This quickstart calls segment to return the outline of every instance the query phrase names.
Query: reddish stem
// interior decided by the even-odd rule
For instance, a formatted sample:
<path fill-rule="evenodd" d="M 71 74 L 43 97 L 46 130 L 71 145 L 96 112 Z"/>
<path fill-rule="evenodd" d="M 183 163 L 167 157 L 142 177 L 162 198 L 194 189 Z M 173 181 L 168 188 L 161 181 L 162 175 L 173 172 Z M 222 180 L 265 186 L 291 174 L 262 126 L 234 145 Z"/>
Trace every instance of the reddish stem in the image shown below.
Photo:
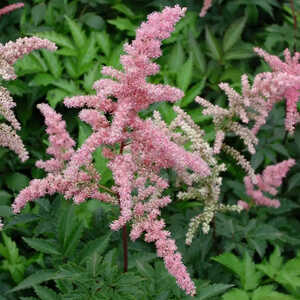
<path fill-rule="evenodd" d="M 124 272 L 125 274 L 128 270 L 128 245 L 127 232 L 127 228 L 125 224 L 122 229 L 122 234 L 123 248 L 123 252 L 124 268 Z"/>
<path fill-rule="evenodd" d="M 124 271 L 125 274 L 128 270 L 128 241 L 127 232 L 127 228 L 126 224 L 125 224 L 122 229 L 122 235 L 123 253 Z M 120 154 L 124 153 L 123 152 L 124 146 L 125 148 L 125 143 L 123 142 L 121 142 L 120 149 Z"/>

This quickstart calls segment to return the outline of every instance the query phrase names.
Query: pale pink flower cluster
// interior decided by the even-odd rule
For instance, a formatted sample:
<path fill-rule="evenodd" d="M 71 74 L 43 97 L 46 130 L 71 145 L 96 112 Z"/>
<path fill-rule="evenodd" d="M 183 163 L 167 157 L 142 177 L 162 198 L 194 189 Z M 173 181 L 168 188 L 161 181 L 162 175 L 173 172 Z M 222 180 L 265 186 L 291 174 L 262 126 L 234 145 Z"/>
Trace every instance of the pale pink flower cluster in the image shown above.
<path fill-rule="evenodd" d="M 199 15 L 200 17 L 204 17 L 206 14 L 208 10 L 212 5 L 212 0 L 204 0 L 204 1 L 201 11 Z"/>
<path fill-rule="evenodd" d="M 0 16 L 6 14 L 10 13 L 10 12 L 15 10 L 24 6 L 24 3 L 17 3 L 13 4 L 6 6 L 5 7 L 0 9 Z"/>
<path fill-rule="evenodd" d="M 0 43 L 0 67 L 6 67 L 4 71 L 2 70 L 0 74 L 5 80 L 16 79 L 16 76 L 12 65 L 16 62 L 16 60 L 21 58 L 25 55 L 28 54 L 34 50 L 40 49 L 44 48 L 50 51 L 54 51 L 57 49 L 55 44 L 45 39 L 41 39 L 36 37 L 27 37 L 23 38 L 19 38 L 14 42 L 10 41 L 4 45 Z"/>
<path fill-rule="evenodd" d="M 36 105 L 45 117 L 45 124 L 48 126 L 46 131 L 49 135 L 49 140 L 50 144 L 46 152 L 54 157 L 45 162 L 40 160 L 36 162 L 36 166 L 43 169 L 48 172 L 60 172 L 64 167 L 64 163 L 69 160 L 74 152 L 74 148 L 75 144 L 74 140 L 70 137 L 65 127 L 66 126 L 65 121 L 62 120 L 61 115 L 55 112 L 49 105 L 45 104 Z"/>
<path fill-rule="evenodd" d="M 132 222 L 131 239 L 136 239 L 145 231 L 145 240 L 156 244 L 158 255 L 163 258 L 167 269 L 176 279 L 179 286 L 191 295 L 195 295 L 195 287 L 184 265 L 173 240 L 169 238 L 169 233 L 163 229 L 164 222 L 156 219 L 160 214 L 160 209 L 172 201 L 162 194 L 169 184 L 159 175 L 162 168 L 172 168 L 179 173 L 193 172 L 198 178 L 209 175 L 211 170 L 199 154 L 185 150 L 183 146 L 177 144 L 175 139 L 151 120 L 143 121 L 137 113 L 157 101 L 178 101 L 183 95 L 183 91 L 167 85 L 155 85 L 147 82 L 147 76 L 155 74 L 159 71 L 159 66 L 150 60 L 161 55 L 160 45 L 162 40 L 168 38 L 174 29 L 174 25 L 184 15 L 185 11 L 177 5 L 173 8 L 167 7 L 160 13 L 155 12 L 148 16 L 148 20 L 137 30 L 136 39 L 129 44 L 125 44 L 124 49 L 127 54 L 121 57 L 122 71 L 105 66 L 101 73 L 114 79 L 99 79 L 94 85 L 96 96 L 77 96 L 64 100 L 67 107 L 89 107 L 80 111 L 79 118 L 91 125 L 93 132 L 76 151 L 70 150 L 74 144 L 65 130 L 65 125 L 58 114 L 45 104 L 39 106 L 45 117 L 51 144 L 47 152 L 55 157 L 45 162 L 38 162 L 37 165 L 44 168 L 48 173 L 47 178 L 34 180 L 20 193 L 13 203 L 14 212 L 18 212 L 26 203 L 44 195 L 59 192 L 67 198 L 73 198 L 75 203 L 80 203 L 88 198 L 94 198 L 120 205 L 120 217 L 111 224 L 112 230 L 118 230 L 128 222 Z M 110 194 L 98 192 L 100 176 L 93 165 L 93 153 L 100 145 L 104 150 L 103 154 L 110 159 L 108 166 L 113 172 L 114 184 Z M 108 118 L 109 113 L 112 118 Z"/>
<path fill-rule="evenodd" d="M 16 77 L 13 66 L 16 60 L 36 49 L 45 48 L 52 51 L 56 49 L 56 45 L 47 40 L 43 40 L 35 37 L 30 38 L 23 38 L 19 39 L 15 42 L 9 42 L 4 45 L 0 44 L 0 76 L 5 80 L 15 79 Z M 12 110 L 15 104 L 7 89 L 0 87 L 0 113 L 11 125 L 2 124 L 0 128 L 0 145 L 9 148 L 17 153 L 20 159 L 24 161 L 28 158 L 28 154 L 23 144 L 21 139 L 17 136 L 16 131 L 21 129 L 20 125 L 15 116 Z M 14 5 L 9 7 L 13 10 Z M 10 9 L 7 10 L 9 13 Z"/>
<path fill-rule="evenodd" d="M 268 206 L 278 208 L 280 204 L 279 200 L 269 198 L 262 192 L 266 192 L 271 195 L 275 196 L 278 192 L 276 188 L 280 186 L 284 177 L 285 177 L 289 170 L 295 163 L 295 159 L 289 159 L 275 165 L 270 166 L 266 167 L 261 175 L 256 175 L 257 180 L 256 189 L 249 177 L 244 177 L 244 182 L 246 189 L 248 195 L 256 205 L 263 206 Z M 238 205 L 245 209 L 249 209 L 249 204 L 244 201 L 238 201 Z"/>
<path fill-rule="evenodd" d="M 285 62 L 281 61 L 277 56 L 271 55 L 259 48 L 255 48 L 254 50 L 258 55 L 262 56 L 265 60 L 270 66 L 273 71 L 273 75 L 280 78 L 276 79 L 276 83 L 281 86 L 280 95 L 273 100 L 269 105 L 272 106 L 273 103 L 284 98 L 286 99 L 286 115 L 285 126 L 289 133 L 293 134 L 296 125 L 300 120 L 300 115 L 297 110 L 297 103 L 299 99 L 300 91 L 300 65 L 299 63 L 300 53 L 296 52 L 292 58 L 291 54 L 287 48 L 284 52 Z"/>

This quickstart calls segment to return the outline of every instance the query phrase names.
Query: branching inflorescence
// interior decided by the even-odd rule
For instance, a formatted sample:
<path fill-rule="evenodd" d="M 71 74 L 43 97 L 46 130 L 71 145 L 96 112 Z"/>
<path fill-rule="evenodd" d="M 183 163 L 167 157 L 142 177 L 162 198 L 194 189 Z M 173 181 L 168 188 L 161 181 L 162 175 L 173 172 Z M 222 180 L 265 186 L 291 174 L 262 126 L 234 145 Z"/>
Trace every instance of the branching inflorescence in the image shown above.
<path fill-rule="evenodd" d="M 33 37 L 31 38 L 21 38 L 14 42 L 9 42 L 4 45 L 0 43 L 0 76 L 5 80 L 11 80 L 16 79 L 16 75 L 13 66 L 17 59 L 20 58 L 34 50 L 44 48 L 52 51 L 56 50 L 56 45 L 49 41 Z M 28 153 L 25 148 L 21 139 L 17 134 L 16 131 L 22 129 L 12 110 L 16 105 L 7 89 L 1 86 L 0 87 L 0 113 L 9 124 L 3 123 L 0 124 L 0 146 L 7 147 L 16 153 L 23 162 L 28 159 Z M 22 3 L 16 3 L 0 9 L 0 16 L 8 13 L 25 5 Z M 3 226 L 0 219 L 0 228 Z"/>
<path fill-rule="evenodd" d="M 220 189 L 222 182 L 221 172 L 226 170 L 225 164 L 219 162 L 217 155 L 222 151 L 233 157 L 245 170 L 248 176 L 247 182 L 258 185 L 262 190 L 268 184 L 272 185 L 266 178 L 257 176 L 248 161 L 239 151 L 225 143 L 227 132 L 233 133 L 243 140 L 249 152 L 253 155 L 257 141 L 255 132 L 263 123 L 269 112 L 265 104 L 269 98 L 283 96 L 288 89 L 298 84 L 298 76 L 291 74 L 280 74 L 266 73 L 256 78 L 251 89 L 246 76 L 242 76 L 242 96 L 224 83 L 219 84 L 229 98 L 229 109 L 223 109 L 198 96 L 195 100 L 204 107 L 203 114 L 212 115 L 216 131 L 216 139 L 214 145 L 210 145 L 205 139 L 205 134 L 193 121 L 190 116 L 178 107 L 174 106 L 177 116 L 169 126 L 162 120 L 158 112 L 154 112 L 153 119 L 144 120 L 139 117 L 138 113 L 153 103 L 163 101 L 175 102 L 183 97 L 183 92 L 175 87 L 147 82 L 147 77 L 158 73 L 160 67 L 151 60 L 161 55 L 161 41 L 169 37 L 176 23 L 185 14 L 185 10 L 177 6 L 172 8 L 167 7 L 160 13 L 152 13 L 136 32 L 136 39 L 123 47 L 126 54 L 121 57 L 123 72 L 106 66 L 102 70 L 102 74 L 111 77 L 99 80 L 94 83 L 95 95 L 65 98 L 65 106 L 82 108 L 78 116 L 91 126 L 93 131 L 80 148 L 75 149 L 75 143 L 66 130 L 65 123 L 59 114 L 46 104 L 39 104 L 38 107 L 44 116 L 50 143 L 47 152 L 53 157 L 46 161 L 39 161 L 35 164 L 48 173 L 44 179 L 35 179 L 18 195 L 13 204 L 13 212 L 18 213 L 29 202 L 43 196 L 58 193 L 78 204 L 89 198 L 101 200 L 120 207 L 120 217 L 110 225 L 112 230 L 118 230 L 131 223 L 130 238 L 134 241 L 143 234 L 146 242 L 155 242 L 158 256 L 163 258 L 166 268 L 176 279 L 177 283 L 187 294 L 195 295 L 196 289 L 190 277 L 169 231 L 165 230 L 165 223 L 160 217 L 160 210 L 171 202 L 171 198 L 164 193 L 169 184 L 161 175 L 161 169 L 171 168 L 177 173 L 177 184 L 183 183 L 188 187 L 177 195 L 179 199 L 195 199 L 203 202 L 203 212 L 191 220 L 185 243 L 190 244 L 197 229 L 201 223 L 203 232 L 207 233 L 211 222 L 216 212 L 229 210 L 238 212 L 246 205 L 226 205 L 219 202 Z M 109 159 L 108 167 L 112 170 L 114 184 L 111 189 L 101 193 L 100 176 L 93 163 L 93 152 L 101 146 L 103 156 Z M 11 55 L 5 61 L 8 65 L 16 55 Z M 254 125 L 251 131 L 247 126 L 251 121 Z M 278 178 L 273 186 L 278 186 Z M 266 175 L 271 172 L 266 169 Z"/>
<path fill-rule="evenodd" d="M 13 66 L 17 59 L 22 57 L 26 54 L 28 54 L 34 50 L 44 48 L 54 52 L 56 46 L 49 41 L 33 37 L 31 38 L 21 38 L 14 42 L 9 42 L 4 45 L 0 43 L 0 76 L 5 80 L 11 80 L 16 79 L 16 75 Z M 1 86 L 0 87 L 0 113 L 10 125 L 3 123 L 0 126 L 0 145 L 9 148 L 18 154 L 19 158 L 24 161 L 28 158 L 28 154 L 20 138 L 16 133 L 16 131 L 21 129 L 20 125 L 13 113 L 12 108 L 16 106 L 7 89 Z M 5 7 L 0 10 L 0 16 L 23 6 L 23 3 L 17 3 Z"/>

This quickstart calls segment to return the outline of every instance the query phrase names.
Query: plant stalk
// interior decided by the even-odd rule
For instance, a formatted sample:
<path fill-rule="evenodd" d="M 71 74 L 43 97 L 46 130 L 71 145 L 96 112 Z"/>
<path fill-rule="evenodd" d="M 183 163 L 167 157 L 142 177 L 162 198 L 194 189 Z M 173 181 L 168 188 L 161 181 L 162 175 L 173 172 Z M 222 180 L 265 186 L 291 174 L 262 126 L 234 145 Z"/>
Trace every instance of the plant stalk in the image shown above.
<path fill-rule="evenodd" d="M 127 228 L 126 224 L 125 224 L 122 229 L 122 235 L 123 253 L 123 258 L 124 268 L 124 272 L 125 274 L 128 270 L 128 241 L 127 232 Z M 124 146 L 125 148 L 125 143 L 123 142 L 121 142 L 120 149 L 120 154 L 124 153 L 123 152 Z"/>

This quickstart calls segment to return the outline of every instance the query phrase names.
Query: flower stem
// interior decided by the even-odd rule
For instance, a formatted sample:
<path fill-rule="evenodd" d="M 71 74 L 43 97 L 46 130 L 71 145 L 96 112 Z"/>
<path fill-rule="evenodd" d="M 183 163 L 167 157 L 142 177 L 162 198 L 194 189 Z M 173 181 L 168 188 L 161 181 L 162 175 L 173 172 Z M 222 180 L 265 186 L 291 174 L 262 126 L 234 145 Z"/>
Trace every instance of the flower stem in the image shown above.
<path fill-rule="evenodd" d="M 125 224 L 122 229 L 122 235 L 123 253 L 123 258 L 124 268 L 124 272 L 125 274 L 128 270 L 128 246 L 127 229 L 126 224 Z M 121 142 L 120 149 L 120 154 L 124 153 L 123 152 L 124 146 L 125 148 L 125 143 L 123 142 Z"/>

